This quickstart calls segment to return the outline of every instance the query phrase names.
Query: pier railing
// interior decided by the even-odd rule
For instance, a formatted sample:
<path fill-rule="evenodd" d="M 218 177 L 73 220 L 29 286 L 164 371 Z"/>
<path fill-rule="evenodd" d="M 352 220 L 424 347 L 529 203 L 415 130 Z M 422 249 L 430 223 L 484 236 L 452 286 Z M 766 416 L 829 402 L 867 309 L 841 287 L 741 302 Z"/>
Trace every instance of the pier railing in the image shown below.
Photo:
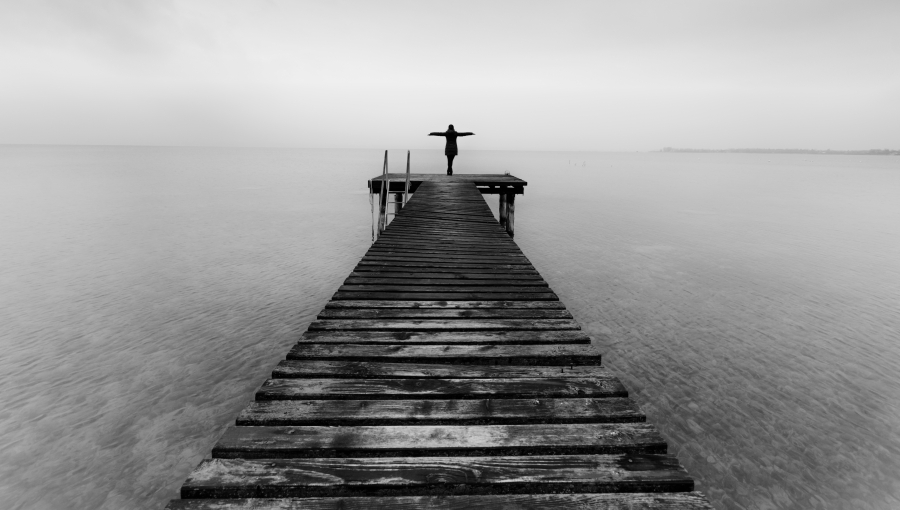
<path fill-rule="evenodd" d="M 390 201 L 390 178 L 388 166 L 388 151 L 385 150 L 383 169 L 382 175 L 384 183 L 379 192 L 379 206 L 377 220 L 373 220 L 373 229 L 372 238 L 373 242 L 380 236 L 389 223 L 388 218 L 389 213 L 395 215 L 400 212 L 407 202 L 409 197 L 410 181 L 410 151 L 407 151 L 406 173 L 404 190 L 403 193 L 395 193 L 395 199 Z M 394 210 L 392 213 L 389 206 L 394 204 Z M 378 225 L 376 237 L 376 235 L 374 224 Z"/>

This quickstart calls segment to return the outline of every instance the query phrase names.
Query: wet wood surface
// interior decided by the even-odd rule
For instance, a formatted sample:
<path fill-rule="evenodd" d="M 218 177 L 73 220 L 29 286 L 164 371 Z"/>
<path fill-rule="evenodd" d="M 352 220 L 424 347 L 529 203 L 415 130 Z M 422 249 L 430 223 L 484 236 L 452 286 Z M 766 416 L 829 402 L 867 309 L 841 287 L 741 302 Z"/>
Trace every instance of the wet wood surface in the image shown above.
<path fill-rule="evenodd" d="M 437 488 L 433 491 L 441 495 L 419 496 L 390 496 L 372 497 L 350 496 L 286 498 L 190 499 L 172 501 L 167 508 L 171 510 L 492 510 L 503 509 L 526 510 L 686 510 L 713 510 L 704 495 L 699 492 L 637 493 L 577 493 L 478 495 L 452 495 L 452 488 Z"/>
<path fill-rule="evenodd" d="M 572 319 L 515 319 L 495 318 L 473 319 L 461 318 L 449 320 L 440 318 L 426 319 L 342 319 L 320 320 L 313 321 L 309 327 L 309 331 L 510 331 L 514 330 L 539 331 L 579 330 L 580 326 Z"/>
<path fill-rule="evenodd" d="M 502 310 L 526 308 L 543 309 L 565 309 L 564 305 L 559 302 L 536 301 L 532 302 L 524 301 L 407 301 L 385 300 L 345 300 L 341 301 L 331 301 L 326 304 L 325 309 L 348 309 L 355 308 L 370 309 L 389 308 L 412 309 L 461 309 L 465 310 L 488 309 L 498 309 Z"/>
<path fill-rule="evenodd" d="M 666 444 L 653 425 L 645 423 L 567 423 L 563 424 L 511 425 L 422 425 L 337 427 L 327 426 L 235 426 L 228 427 L 211 452 L 214 458 L 276 458 L 398 456 L 431 457 L 454 456 L 507 455 L 638 453 L 666 453 Z"/>
<path fill-rule="evenodd" d="M 472 378 L 458 379 L 432 378 L 349 378 L 268 379 L 256 393 L 256 400 L 313 399 L 372 399 L 377 400 L 415 398 L 445 398 L 450 397 L 459 399 L 480 398 L 526 398 L 573 397 L 577 396 L 596 397 L 620 396 L 627 394 L 618 379 L 582 378 L 548 378 L 490 378 L 476 379 Z"/>
<path fill-rule="evenodd" d="M 590 343 L 590 337 L 580 331 L 572 330 L 557 331 L 404 331 L 308 331 L 300 338 L 298 345 L 311 343 L 328 344 L 376 344 L 389 345 L 400 344 L 407 345 L 422 344 L 426 345 L 503 344 L 557 344 Z"/>
<path fill-rule="evenodd" d="M 409 202 L 402 208 L 294 346 L 215 445 L 211 456 L 192 472 L 170 509 L 345 509 L 614 508 L 709 509 L 708 505 L 676 458 L 667 454 L 667 444 L 615 375 L 601 366 L 601 353 L 489 209 L 481 193 L 501 193 L 510 208 L 521 181 L 510 176 L 452 177 L 419 180 Z"/>
<path fill-rule="evenodd" d="M 532 484 L 578 487 L 584 492 L 610 492 L 614 491 L 667 492 L 691 489 L 693 483 L 674 457 L 667 455 L 593 455 L 492 457 L 419 459 L 415 458 L 346 458 L 251 460 L 212 459 L 204 461 L 181 491 L 187 497 L 246 497 L 256 495 L 271 497 L 383 492 L 400 489 L 407 494 L 428 494 L 431 490 L 453 484 L 462 488 L 457 494 L 468 492 L 481 493 L 491 492 L 512 493 L 530 492 Z"/>
<path fill-rule="evenodd" d="M 602 366 L 533 366 L 511 365 L 504 366 L 464 365 L 424 363 L 374 363 L 342 360 L 338 361 L 305 361 L 283 360 L 274 368 L 272 379 L 303 378 L 339 378 L 396 379 L 400 378 L 423 379 L 507 379 L 516 378 L 531 379 L 554 378 L 585 378 L 596 381 L 618 381 L 618 379 Z"/>
<path fill-rule="evenodd" d="M 599 350 L 593 346 L 580 344 L 528 345 L 505 344 L 495 345 L 405 345 L 401 340 L 392 345 L 348 344 L 315 344 L 299 343 L 293 347 L 286 357 L 290 360 L 338 360 L 372 362 L 481 364 L 486 365 L 534 365 L 555 366 L 600 365 L 602 356 Z"/>
<path fill-rule="evenodd" d="M 301 425 L 403 425 L 420 424 L 443 425 L 467 425 L 558 423 L 608 423 L 645 421 L 645 416 L 632 399 L 624 397 L 584 398 L 558 398 L 455 399 L 401 400 L 274 400 L 253 402 L 239 414 L 236 424 L 246 426 Z"/>

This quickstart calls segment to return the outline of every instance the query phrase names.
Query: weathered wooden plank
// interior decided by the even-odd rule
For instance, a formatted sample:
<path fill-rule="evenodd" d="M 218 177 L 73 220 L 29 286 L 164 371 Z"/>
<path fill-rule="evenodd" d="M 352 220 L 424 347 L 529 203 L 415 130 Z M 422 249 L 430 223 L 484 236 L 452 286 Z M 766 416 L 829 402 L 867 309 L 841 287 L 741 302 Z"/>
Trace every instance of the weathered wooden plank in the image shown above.
<path fill-rule="evenodd" d="M 477 239 L 470 235 L 456 239 L 451 237 L 435 238 L 422 237 L 415 239 L 411 238 L 407 240 L 408 244 L 398 245 L 374 244 L 369 248 L 368 255 L 390 255 L 395 253 L 399 255 L 416 255 L 424 257 L 511 257 L 524 258 L 525 256 L 520 249 L 485 238 Z"/>
<path fill-rule="evenodd" d="M 459 237 L 470 242 L 471 239 L 481 238 L 500 243 L 510 241 L 509 236 L 503 237 L 506 232 L 490 219 L 485 219 L 474 222 L 469 219 L 456 218 L 452 219 L 441 219 L 432 214 L 417 220 L 401 219 L 397 221 L 395 229 L 389 232 L 379 239 L 394 241 L 409 239 L 443 239 Z"/>
<path fill-rule="evenodd" d="M 390 344 L 413 345 L 417 344 L 434 345 L 526 344 L 589 344 L 592 340 L 581 331 L 571 330 L 562 331 L 509 331 L 427 332 L 387 331 L 308 331 L 300 338 L 299 343 L 341 344 L 365 344 L 378 345 Z"/>
<path fill-rule="evenodd" d="M 557 345 L 446 345 L 442 346 L 420 345 L 351 345 L 311 344 L 297 343 L 288 354 L 286 358 L 296 360 L 330 360 L 462 364 L 497 365 L 543 365 L 550 366 L 601 365 L 601 353 L 592 345 L 567 344 Z"/>
<path fill-rule="evenodd" d="M 272 373 L 272 378 L 278 379 L 293 378 L 361 378 L 366 379 L 389 378 L 477 379 L 504 378 L 592 378 L 616 383 L 616 392 L 627 395 L 616 377 L 603 367 L 590 365 L 569 367 L 551 366 L 492 366 L 437 364 L 391 363 L 345 361 L 281 360 Z"/>
<path fill-rule="evenodd" d="M 469 235 L 480 238 L 484 238 L 498 242 L 510 241 L 509 237 L 503 238 L 504 232 L 494 220 L 486 218 L 476 219 L 472 216 L 459 216 L 452 218 L 441 218 L 433 213 L 420 213 L 411 210 L 409 214 L 422 214 L 422 218 L 414 219 L 408 218 L 398 219 L 395 229 L 389 232 L 381 239 L 402 241 L 407 233 L 412 238 L 435 238 L 439 239 L 453 237 L 465 237 Z"/>
<path fill-rule="evenodd" d="M 458 243 L 443 246 L 435 245 L 426 242 L 422 242 L 418 244 L 400 245 L 380 245 L 376 243 L 368 250 L 367 254 L 371 255 L 378 254 L 397 254 L 404 255 L 409 254 L 426 255 L 463 255 L 470 256 L 474 255 L 497 256 L 507 256 L 524 257 L 524 254 L 519 249 L 510 247 L 490 246 L 486 246 L 485 243 L 481 243 L 469 246 L 462 246 Z"/>
<path fill-rule="evenodd" d="M 509 238 L 501 228 L 492 227 L 490 231 L 474 229 L 469 226 L 459 228 L 451 224 L 431 224 L 430 227 L 409 225 L 409 227 L 382 237 L 371 246 L 396 246 L 420 248 L 424 246 L 436 246 L 454 248 L 461 246 L 469 246 L 474 248 L 489 247 L 498 247 L 521 251 L 517 244 Z M 457 238 L 459 243 L 447 243 L 446 238 Z"/>
<path fill-rule="evenodd" d="M 625 397 L 628 393 L 617 379 L 564 377 L 560 378 L 521 378 L 460 379 L 414 378 L 318 378 L 296 379 L 268 379 L 255 394 L 256 401 L 273 400 L 339 400 L 343 399 L 368 400 L 451 398 L 461 399 L 544 398 L 589 397 L 595 398 Z"/>
<path fill-rule="evenodd" d="M 586 493 L 540 494 L 468 495 L 353 497 L 288 498 L 270 499 L 194 499 L 172 500 L 166 510 L 479 510 L 571 510 L 714 510 L 701 492 L 671 492 L 666 493 Z"/>
<path fill-rule="evenodd" d="M 412 271 L 424 269 L 430 271 L 453 271 L 457 272 L 461 271 L 478 269 L 480 271 L 484 270 L 502 272 L 511 272 L 536 273 L 535 268 L 529 264 L 474 263 L 443 262 L 418 262 L 396 261 L 371 261 L 361 260 L 353 271 L 376 270 L 386 270 L 383 268 L 389 268 L 389 270 L 395 270 Z"/>
<path fill-rule="evenodd" d="M 474 301 L 482 300 L 533 301 L 543 300 L 552 301 L 558 301 L 558 296 L 551 292 L 540 293 L 526 292 L 505 292 L 501 293 L 491 292 L 383 292 L 361 291 L 338 291 L 331 298 L 335 300 L 374 300 L 378 299 L 391 300 L 413 300 Z"/>
<path fill-rule="evenodd" d="M 512 265 L 492 262 L 480 263 L 461 263 L 457 261 L 381 261 L 361 260 L 353 271 L 420 271 L 427 270 L 431 272 L 482 272 L 487 271 L 503 273 L 536 274 L 534 267 L 529 264 Z"/>
<path fill-rule="evenodd" d="M 370 259 L 391 257 L 398 258 L 409 257 L 432 258 L 437 258 L 450 261 L 457 260 L 477 259 L 482 260 L 495 261 L 499 263 L 520 263 L 521 258 L 527 260 L 526 256 L 520 252 L 516 253 L 509 253 L 508 250 L 498 251 L 492 250 L 486 253 L 475 253 L 467 251 L 453 252 L 446 250 L 432 250 L 434 253 L 422 252 L 418 250 L 395 250 L 388 252 L 377 249 L 371 250 L 364 256 Z M 452 243 L 460 247 L 461 243 Z M 507 262 L 513 258 L 514 262 Z M 483 243 L 478 243 L 479 247 Z"/>
<path fill-rule="evenodd" d="M 382 262 L 401 263 L 418 262 L 441 263 L 445 264 L 450 263 L 465 265 L 495 264 L 524 265 L 531 266 L 530 261 L 524 257 L 494 257 L 478 255 L 454 257 L 435 255 L 417 255 L 413 254 L 393 255 L 386 255 L 377 254 L 373 255 L 364 255 L 360 263 L 371 262 Z"/>
<path fill-rule="evenodd" d="M 422 187 L 422 193 L 436 193 L 440 190 L 451 190 L 458 187 L 474 185 L 483 186 L 527 186 L 527 181 L 505 174 L 457 174 L 452 176 L 436 173 L 421 174 L 417 173 L 410 173 L 410 180 L 417 185 L 424 183 L 434 183 L 435 187 Z M 391 182 L 391 191 L 403 190 L 399 186 L 394 189 L 394 184 L 401 183 L 405 179 L 406 173 L 389 173 L 386 177 L 379 175 L 369 180 L 371 186 L 375 186 L 374 192 L 378 192 L 381 185 L 387 180 Z"/>
<path fill-rule="evenodd" d="M 495 236 L 499 237 L 502 232 L 497 223 L 490 216 L 490 211 L 472 211 L 464 214 L 456 215 L 435 211 L 411 210 L 403 218 L 397 217 L 397 227 L 392 233 L 395 237 L 401 233 L 408 233 L 420 236 L 444 236 L 463 235 L 469 232 L 484 236 Z"/>
<path fill-rule="evenodd" d="M 344 282 L 342 289 L 346 286 L 374 285 L 381 286 L 426 286 L 431 290 L 437 287 L 446 288 L 464 287 L 468 288 L 473 286 L 494 288 L 521 287 L 542 287 L 546 293 L 548 285 L 545 281 L 534 279 L 523 280 L 517 279 L 468 279 L 424 278 L 396 278 L 374 277 L 349 277 Z M 352 290 L 359 290 L 358 286 Z"/>
<path fill-rule="evenodd" d="M 466 292 L 470 293 L 474 292 L 485 293 L 545 293 L 549 292 L 549 288 L 545 286 L 510 286 L 488 285 L 483 286 L 463 285 L 402 285 L 398 284 L 390 285 L 380 284 L 358 285 L 345 285 L 340 286 L 338 292 L 358 292 L 362 291 L 371 292 L 388 292 L 405 293 L 428 292 Z"/>
<path fill-rule="evenodd" d="M 424 205 L 420 200 L 408 214 L 404 215 L 403 219 L 410 221 L 421 221 L 421 219 L 433 217 L 437 220 L 444 221 L 452 220 L 465 221 L 469 221 L 475 223 L 485 223 L 484 220 L 490 211 L 483 199 L 480 204 L 473 201 L 465 200 L 453 200 L 446 197 L 439 197 L 435 196 L 433 204 Z"/>
<path fill-rule="evenodd" d="M 315 320 L 309 326 L 309 331 L 334 331 L 341 330 L 346 331 L 361 330 L 406 331 L 506 331 L 517 330 L 577 330 L 581 328 L 576 321 L 569 319 L 453 319 L 443 320 L 439 319 L 429 320 L 403 319 L 385 320 Z"/>
<path fill-rule="evenodd" d="M 467 247 L 478 248 L 487 247 L 491 248 L 496 247 L 521 251 L 517 244 L 506 235 L 502 228 L 493 233 L 482 235 L 482 239 L 473 239 L 468 236 L 468 229 L 463 233 L 458 233 L 459 242 L 450 243 L 440 240 L 441 237 L 447 237 L 446 229 L 453 228 L 443 225 L 435 225 L 443 233 L 438 233 L 421 236 L 421 238 L 413 238 L 408 235 L 417 232 L 401 232 L 380 238 L 371 246 L 391 246 L 419 248 L 433 246 L 443 248 L 452 248 Z"/>
<path fill-rule="evenodd" d="M 531 302 L 523 301 L 426 301 L 422 300 L 408 301 L 382 300 L 345 300 L 341 301 L 330 301 L 326 304 L 325 309 L 356 309 L 379 308 L 399 308 L 404 309 L 408 308 L 421 309 L 565 309 L 565 305 L 557 301 L 535 301 Z"/>
<path fill-rule="evenodd" d="M 326 308 L 316 318 L 320 320 L 333 319 L 381 319 L 385 320 L 402 319 L 550 319 L 572 319 L 571 315 L 567 310 L 551 309 L 431 309 L 332 309 Z"/>
<path fill-rule="evenodd" d="M 424 221 L 430 222 L 425 226 L 440 225 L 450 223 L 457 223 L 475 226 L 482 228 L 495 229 L 499 225 L 494 221 L 490 221 L 490 209 L 482 199 L 482 203 L 473 207 L 461 202 L 456 202 L 433 206 L 423 207 L 421 203 L 414 206 L 404 215 L 398 215 L 397 219 L 407 223 L 420 224 Z M 437 198 L 440 202 L 447 199 Z"/>
<path fill-rule="evenodd" d="M 645 423 L 618 423 L 614 424 L 542 424 L 538 425 L 382 426 L 332 427 L 310 426 L 256 427 L 228 427 L 212 451 L 213 458 L 267 458 L 405 456 L 413 457 L 430 456 L 535 455 L 557 454 L 562 455 L 624 453 L 666 453 L 666 444 L 655 428 Z"/>
<path fill-rule="evenodd" d="M 453 221 L 462 222 L 492 228 L 496 223 L 489 220 L 487 217 L 489 213 L 489 208 L 485 207 L 476 207 L 472 208 L 458 203 L 454 204 L 448 204 L 443 207 L 433 207 L 429 208 L 415 207 L 402 217 L 397 218 L 413 223 L 420 222 L 424 220 L 434 220 L 442 222 Z"/>
<path fill-rule="evenodd" d="M 451 240 L 446 237 L 423 236 L 416 238 L 404 234 L 398 234 L 395 238 L 389 239 L 382 238 L 374 243 L 371 248 L 381 249 L 416 250 L 427 249 L 444 251 L 459 252 L 497 250 L 505 252 L 511 251 L 522 255 L 521 249 L 511 241 L 505 233 L 501 234 L 507 239 L 483 237 L 476 239 L 470 236 L 460 235 L 457 239 Z"/>
<path fill-rule="evenodd" d="M 455 494 L 530 493 L 539 485 L 542 492 L 685 492 L 693 490 L 693 482 L 675 457 L 670 455 L 621 454 L 617 455 L 547 455 L 524 457 L 438 458 L 434 459 L 392 458 L 283 459 L 259 461 L 239 459 L 206 459 L 190 475 L 181 492 L 182 498 L 193 498 L 318 496 L 390 493 L 399 489 L 406 495 L 423 495 L 445 492 L 448 486 L 453 486 Z"/>
<path fill-rule="evenodd" d="M 251 402 L 236 419 L 236 426 L 324 425 L 331 426 L 381 425 L 476 425 L 501 424 L 593 423 L 644 422 L 646 418 L 633 399 L 622 397 L 603 398 L 477 399 L 460 400 L 450 399 L 356 400 L 276 400 Z"/>
<path fill-rule="evenodd" d="M 439 258 L 443 260 L 474 259 L 494 260 L 503 263 L 511 259 L 527 259 L 527 257 L 518 250 L 511 252 L 507 249 L 503 250 L 492 250 L 482 253 L 467 251 L 434 250 L 424 251 L 420 249 L 387 250 L 374 247 L 369 250 L 365 256 L 369 258 L 382 257 L 412 257 Z M 459 243 L 453 243 L 459 247 Z"/>
<path fill-rule="evenodd" d="M 348 278 L 382 278 L 405 279 L 440 279 L 465 281 L 474 280 L 501 280 L 544 281 L 542 277 L 537 273 L 527 274 L 515 274 L 504 272 L 499 274 L 486 272 L 485 273 L 473 272 L 421 272 L 375 271 L 363 271 L 359 272 L 353 271 Z"/>
<path fill-rule="evenodd" d="M 428 212 L 410 211 L 408 217 L 396 219 L 396 228 L 385 236 L 385 240 L 403 240 L 403 234 L 420 237 L 443 237 L 464 236 L 470 233 L 482 237 L 492 238 L 498 242 L 509 241 L 509 238 L 503 239 L 504 230 L 492 218 L 488 218 L 489 212 L 483 214 L 481 219 L 471 215 L 442 218 L 440 213 Z M 422 218 L 413 218 L 413 214 L 417 215 L 421 214 Z"/>

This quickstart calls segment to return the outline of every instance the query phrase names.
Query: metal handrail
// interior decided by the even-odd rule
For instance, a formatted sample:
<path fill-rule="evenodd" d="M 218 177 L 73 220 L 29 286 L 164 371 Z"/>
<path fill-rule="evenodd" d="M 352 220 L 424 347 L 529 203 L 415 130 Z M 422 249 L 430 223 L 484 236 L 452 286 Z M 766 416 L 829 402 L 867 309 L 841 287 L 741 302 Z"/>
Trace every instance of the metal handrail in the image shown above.
<path fill-rule="evenodd" d="M 407 151 L 407 158 L 405 183 L 402 201 L 390 200 L 390 181 L 388 165 L 388 151 L 385 149 L 385 156 L 383 165 L 382 182 L 379 192 L 378 224 L 378 235 L 380 235 L 388 225 L 388 216 L 392 214 L 396 216 L 397 212 L 391 212 L 389 206 L 399 204 L 403 207 L 407 204 L 409 198 L 410 180 L 410 150 Z M 373 217 L 373 242 L 377 239 L 374 224 L 376 223 Z M 372 201 L 370 193 L 370 206 Z M 374 206 L 372 212 L 374 218 Z"/>

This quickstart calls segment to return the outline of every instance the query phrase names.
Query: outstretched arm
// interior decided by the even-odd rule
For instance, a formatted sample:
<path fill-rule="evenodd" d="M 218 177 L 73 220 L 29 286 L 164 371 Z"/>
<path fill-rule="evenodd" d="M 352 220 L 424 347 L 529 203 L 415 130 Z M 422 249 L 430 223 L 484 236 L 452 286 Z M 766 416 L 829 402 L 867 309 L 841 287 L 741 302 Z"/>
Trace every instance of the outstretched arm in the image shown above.
<path fill-rule="evenodd" d="M 461 132 L 457 134 L 459 135 L 457 136 L 467 136 L 474 135 L 474 133 L 470 132 Z"/>
<path fill-rule="evenodd" d="M 445 136 L 447 135 L 443 132 L 433 132 L 428 135 L 429 136 Z"/>

